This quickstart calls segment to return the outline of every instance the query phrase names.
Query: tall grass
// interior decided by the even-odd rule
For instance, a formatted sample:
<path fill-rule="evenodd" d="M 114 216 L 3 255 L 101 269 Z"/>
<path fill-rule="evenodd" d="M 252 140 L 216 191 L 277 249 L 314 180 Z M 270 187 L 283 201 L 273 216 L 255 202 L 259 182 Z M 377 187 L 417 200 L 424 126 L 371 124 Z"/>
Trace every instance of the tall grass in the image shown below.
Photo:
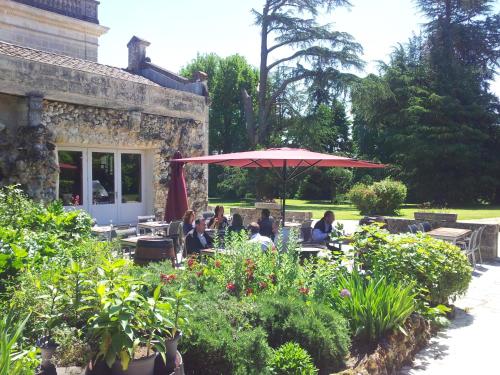
<path fill-rule="evenodd" d="M 334 308 L 340 310 L 349 321 L 352 333 L 358 339 L 375 342 L 385 334 L 396 329 L 401 329 L 408 316 L 415 310 L 415 295 L 412 291 L 412 285 L 405 286 L 389 283 L 385 277 L 376 278 L 365 278 L 355 271 L 351 274 L 340 276 L 338 280 L 339 289 L 332 292 L 332 296 Z"/>
<path fill-rule="evenodd" d="M 0 318 L 0 375 L 23 375 L 29 373 L 29 369 L 26 369 L 22 360 L 26 353 L 19 350 L 18 343 L 21 337 L 25 325 L 29 318 L 29 315 L 22 322 L 15 322 L 11 313 Z"/>

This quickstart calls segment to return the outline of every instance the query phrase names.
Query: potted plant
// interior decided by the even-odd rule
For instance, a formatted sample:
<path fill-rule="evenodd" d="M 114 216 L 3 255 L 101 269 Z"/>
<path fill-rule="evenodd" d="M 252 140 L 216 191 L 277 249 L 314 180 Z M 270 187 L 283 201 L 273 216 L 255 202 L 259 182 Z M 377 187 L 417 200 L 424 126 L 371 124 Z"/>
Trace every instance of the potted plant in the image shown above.
<path fill-rule="evenodd" d="M 48 312 L 40 314 L 41 318 L 45 320 L 44 330 L 42 336 L 37 339 L 36 344 L 41 350 L 42 361 L 50 361 L 58 346 L 53 337 L 52 333 L 55 326 L 60 322 L 62 317 L 61 310 L 58 308 L 64 296 L 60 293 L 59 284 L 59 279 L 54 279 L 54 285 L 47 285 L 48 293 L 37 298 L 48 301 Z"/>
<path fill-rule="evenodd" d="M 121 276 L 120 280 L 114 279 L 112 283 L 101 282 L 96 289 L 100 307 L 99 311 L 89 319 L 89 333 L 99 344 L 96 362 L 103 361 L 110 368 L 113 375 L 153 375 L 156 356 L 160 354 L 165 360 L 165 346 L 162 334 L 162 327 L 167 327 L 171 324 L 167 317 L 172 308 L 169 303 L 161 298 L 161 285 L 155 289 L 152 297 L 144 297 L 138 291 L 144 286 L 142 282 Z"/>
<path fill-rule="evenodd" d="M 179 329 L 187 323 L 187 319 L 181 316 L 181 309 L 191 310 L 191 308 L 186 302 L 186 298 L 189 292 L 181 288 L 174 292 L 174 297 L 167 298 L 173 306 L 173 314 L 172 327 L 166 330 L 167 335 L 168 339 L 166 341 L 166 355 L 167 363 L 175 363 L 176 356 L 178 343 L 182 336 L 182 331 L 183 330 Z"/>

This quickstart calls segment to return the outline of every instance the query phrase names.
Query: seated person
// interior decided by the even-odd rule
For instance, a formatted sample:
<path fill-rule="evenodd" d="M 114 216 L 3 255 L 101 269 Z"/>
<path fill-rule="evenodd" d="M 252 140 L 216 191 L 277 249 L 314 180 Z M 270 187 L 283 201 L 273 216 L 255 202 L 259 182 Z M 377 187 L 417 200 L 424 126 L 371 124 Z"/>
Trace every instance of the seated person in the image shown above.
<path fill-rule="evenodd" d="M 249 232 L 250 230 L 250 238 L 249 242 L 252 243 L 256 243 L 260 244 L 262 250 L 265 251 L 270 250 L 274 248 L 274 244 L 273 242 L 269 237 L 261 235 L 259 232 L 260 231 L 259 224 L 255 222 L 252 222 L 248 227 Z"/>
<path fill-rule="evenodd" d="M 213 239 L 205 232 L 206 226 L 204 218 L 197 218 L 195 221 L 195 227 L 189 232 L 185 238 L 186 250 L 188 254 L 195 253 L 200 253 L 202 249 L 207 249 L 212 248 L 213 244 Z"/>
<path fill-rule="evenodd" d="M 241 215 L 236 213 L 236 214 L 233 215 L 232 221 L 232 225 L 228 227 L 227 231 L 230 232 L 234 232 L 238 233 L 242 231 L 245 231 L 245 229 L 243 225 L 243 220 Z"/>
<path fill-rule="evenodd" d="M 183 231 L 185 237 L 193 228 L 194 230 L 194 225 L 195 215 L 193 210 L 187 210 L 184 215 L 183 218 Z"/>
<path fill-rule="evenodd" d="M 258 222 L 260 229 L 259 233 L 263 236 L 270 237 L 268 238 L 273 238 L 273 225 L 274 219 L 270 216 L 270 212 L 269 209 L 263 209 L 261 213 L 261 218 Z"/>
<path fill-rule="evenodd" d="M 227 228 L 228 224 L 227 218 L 224 215 L 224 210 L 223 206 L 216 206 L 214 211 L 215 215 L 215 216 L 210 219 L 208 226 L 209 229 L 225 230 Z"/>
<path fill-rule="evenodd" d="M 318 221 L 315 225 L 313 229 L 312 236 L 312 240 L 315 242 L 322 242 L 329 241 L 330 237 L 329 236 L 333 229 L 332 225 L 335 219 L 334 213 L 331 211 L 325 211 L 323 218 Z"/>

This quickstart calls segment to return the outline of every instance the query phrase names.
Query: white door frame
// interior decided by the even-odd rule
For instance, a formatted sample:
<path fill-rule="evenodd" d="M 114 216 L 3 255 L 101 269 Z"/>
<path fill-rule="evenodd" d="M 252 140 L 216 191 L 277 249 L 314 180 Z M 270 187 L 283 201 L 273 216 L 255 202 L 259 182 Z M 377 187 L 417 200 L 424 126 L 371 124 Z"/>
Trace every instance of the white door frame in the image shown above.
<path fill-rule="evenodd" d="M 115 202 L 110 208 L 114 211 L 109 218 L 97 223 L 103 225 L 109 224 L 109 220 L 117 224 L 124 224 L 135 223 L 138 215 L 145 215 L 149 205 L 148 196 L 149 189 L 146 183 L 148 175 L 146 168 L 146 158 L 148 157 L 146 150 L 130 149 L 122 149 L 102 147 L 95 147 L 61 146 L 58 145 L 56 149 L 56 156 L 58 151 L 73 151 L 82 153 L 82 195 L 81 200 L 82 204 L 78 206 L 66 206 L 67 209 L 82 209 L 87 211 L 91 216 L 95 217 L 97 205 L 93 205 L 92 198 L 92 170 L 92 152 L 113 154 L 114 162 Z M 122 203 L 121 168 L 121 154 L 137 154 L 141 155 L 141 203 Z M 58 179 L 56 195 L 59 196 L 59 181 Z M 132 208 L 132 212 L 127 214 L 127 210 Z"/>

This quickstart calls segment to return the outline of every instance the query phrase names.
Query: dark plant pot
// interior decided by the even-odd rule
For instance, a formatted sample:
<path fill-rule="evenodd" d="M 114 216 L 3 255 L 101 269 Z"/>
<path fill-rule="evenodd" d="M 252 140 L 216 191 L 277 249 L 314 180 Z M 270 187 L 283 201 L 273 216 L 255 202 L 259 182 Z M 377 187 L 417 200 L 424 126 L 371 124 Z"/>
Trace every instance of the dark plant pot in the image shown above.
<path fill-rule="evenodd" d="M 162 357 L 163 356 L 158 355 L 156 360 L 155 367 L 155 371 L 154 375 L 184 375 L 184 369 L 183 360 L 181 354 L 177 351 L 176 356 L 175 363 L 168 362 L 166 365 Z"/>
<path fill-rule="evenodd" d="M 156 353 L 151 356 L 139 359 L 135 359 L 130 362 L 127 370 L 123 370 L 122 366 L 120 361 L 116 361 L 112 367 L 111 372 L 112 375 L 154 375 L 154 370 L 155 362 L 157 354 Z"/>
<path fill-rule="evenodd" d="M 178 343 L 182 336 L 182 331 L 177 331 L 175 337 L 167 339 L 165 344 L 166 344 L 166 362 L 167 369 L 171 368 L 171 369 L 175 368 L 175 364 L 177 356 L 177 351 Z"/>
<path fill-rule="evenodd" d="M 41 352 L 42 361 L 50 361 L 54 353 L 59 345 L 50 337 L 48 336 L 43 336 L 37 340 L 36 345 L 40 348 Z"/>
<path fill-rule="evenodd" d="M 91 361 L 87 366 L 85 373 L 85 375 L 111 375 L 111 370 L 104 361 L 100 360 L 96 361 Z"/>

